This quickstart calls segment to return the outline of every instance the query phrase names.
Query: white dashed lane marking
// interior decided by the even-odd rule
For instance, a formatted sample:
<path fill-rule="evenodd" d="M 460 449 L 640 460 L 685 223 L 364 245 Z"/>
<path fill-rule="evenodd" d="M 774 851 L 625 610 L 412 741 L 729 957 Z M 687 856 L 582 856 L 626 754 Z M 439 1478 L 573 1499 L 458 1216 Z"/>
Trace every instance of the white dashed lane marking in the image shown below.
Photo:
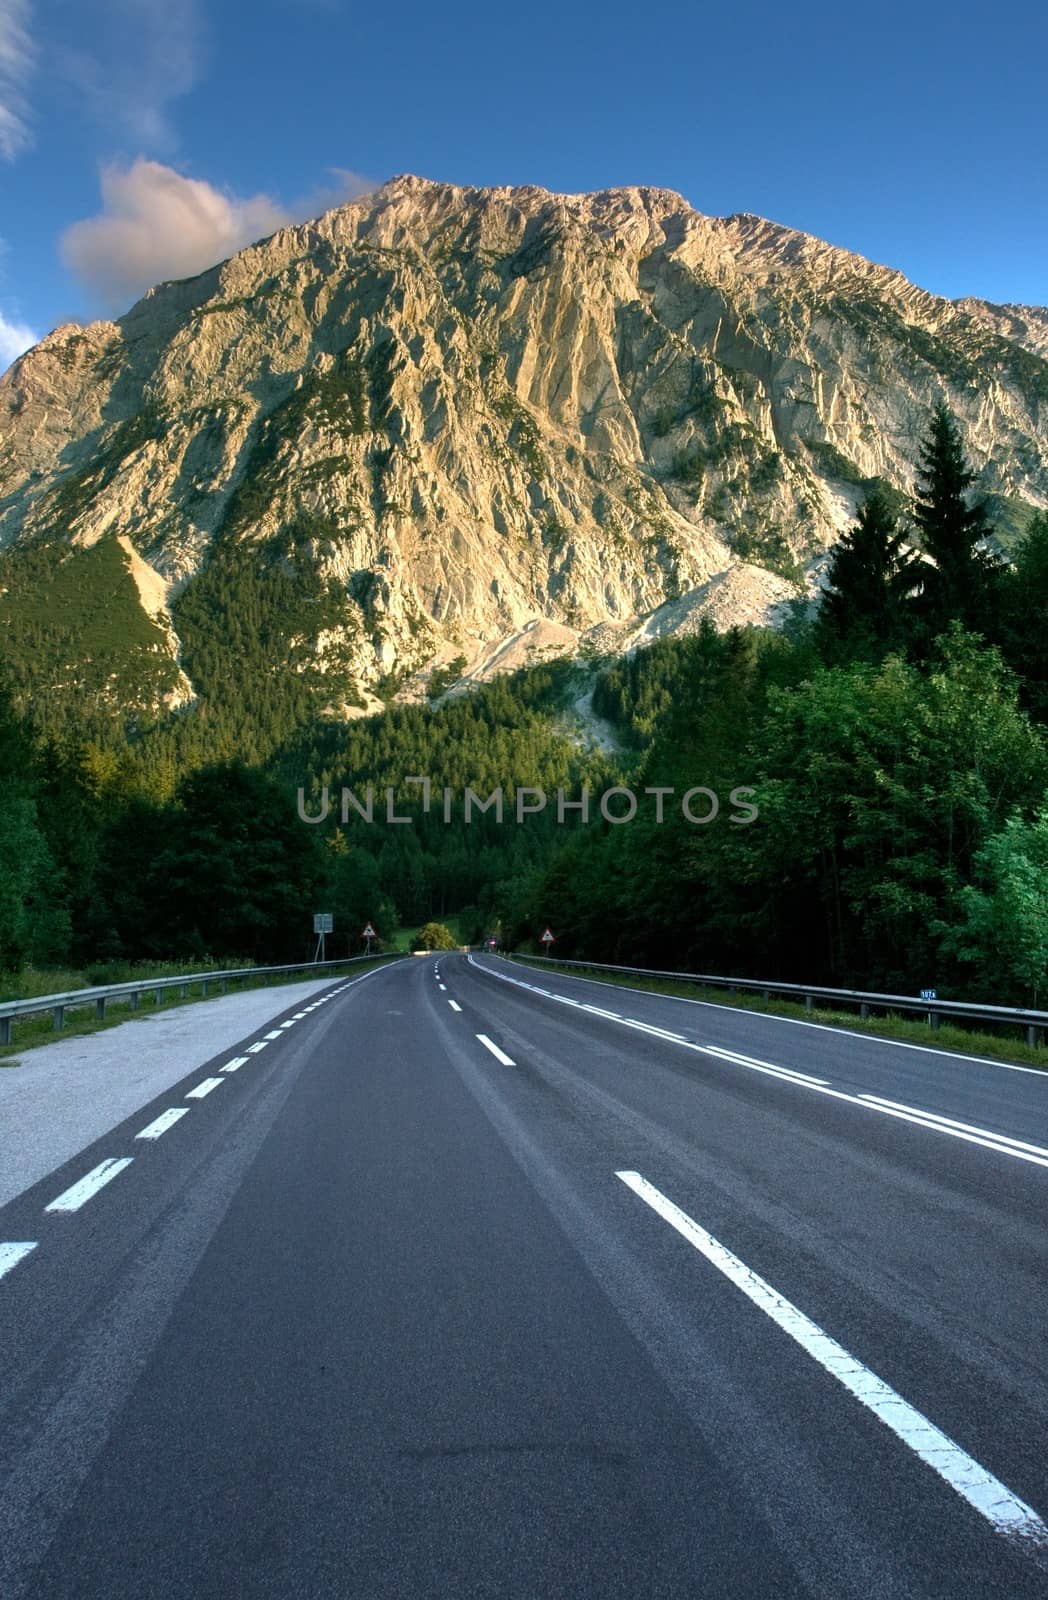
<path fill-rule="evenodd" d="M 175 1107 L 165 1111 L 151 1123 L 135 1136 L 139 1139 L 154 1140 L 160 1137 L 189 1112 L 189 1107 Z"/>
<path fill-rule="evenodd" d="M 108 1183 L 132 1163 L 132 1158 L 108 1158 L 45 1207 L 46 1212 L 73 1212 L 78 1210 Z"/>
<path fill-rule="evenodd" d="M 37 1248 L 36 1242 L 14 1242 L 6 1243 L 0 1242 L 0 1279 L 12 1270 L 31 1252 Z"/>

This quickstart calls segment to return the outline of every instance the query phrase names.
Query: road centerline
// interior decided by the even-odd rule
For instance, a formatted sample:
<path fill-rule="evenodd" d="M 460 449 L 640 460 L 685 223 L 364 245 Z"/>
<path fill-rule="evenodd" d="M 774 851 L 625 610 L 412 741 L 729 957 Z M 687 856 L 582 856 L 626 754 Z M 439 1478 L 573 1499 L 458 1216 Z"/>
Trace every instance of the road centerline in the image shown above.
<path fill-rule="evenodd" d="M 636 1171 L 618 1171 L 616 1176 L 727 1278 L 929 1466 L 1001 1534 L 1039 1552 L 1048 1551 L 1048 1528 L 1038 1514 L 889 1386 Z"/>

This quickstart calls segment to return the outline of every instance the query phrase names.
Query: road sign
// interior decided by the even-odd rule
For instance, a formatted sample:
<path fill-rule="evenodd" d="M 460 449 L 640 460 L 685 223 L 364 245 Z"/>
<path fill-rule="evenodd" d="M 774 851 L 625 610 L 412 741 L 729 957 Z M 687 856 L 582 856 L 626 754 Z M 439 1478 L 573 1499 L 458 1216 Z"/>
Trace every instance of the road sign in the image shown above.
<path fill-rule="evenodd" d="M 936 989 L 932 988 L 930 989 L 922 989 L 920 993 L 920 998 L 924 1000 L 933 1000 L 937 999 L 937 993 Z"/>
<path fill-rule="evenodd" d="M 541 937 L 541 942 L 547 946 L 555 942 L 555 938 L 548 926 Z"/>
<path fill-rule="evenodd" d="M 321 934 L 333 931 L 333 914 L 327 913 L 315 913 L 313 920 L 313 929 L 314 933 Z"/>
<path fill-rule="evenodd" d="M 363 931 L 361 937 L 365 939 L 374 939 L 377 935 L 371 923 L 369 922 Z"/>

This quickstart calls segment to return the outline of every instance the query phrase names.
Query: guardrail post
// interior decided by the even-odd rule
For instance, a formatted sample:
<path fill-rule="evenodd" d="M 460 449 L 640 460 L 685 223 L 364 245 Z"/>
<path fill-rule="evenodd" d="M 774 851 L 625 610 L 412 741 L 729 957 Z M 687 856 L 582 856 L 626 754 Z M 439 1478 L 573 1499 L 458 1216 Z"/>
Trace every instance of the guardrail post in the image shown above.
<path fill-rule="evenodd" d="M 870 1015 L 870 1008 L 867 1002 L 863 1002 L 860 1007 L 860 1019 L 868 1019 Z"/>
<path fill-rule="evenodd" d="M 186 999 L 188 994 L 188 984 L 181 984 L 179 990 L 179 995 L 180 999 Z"/>
<path fill-rule="evenodd" d="M 928 1013 L 928 1025 L 932 1031 L 938 1031 L 940 1024 L 940 1018 L 938 1013 L 933 1011 Z"/>
<path fill-rule="evenodd" d="M 106 1005 L 106 999 L 104 996 L 96 999 L 95 1006 L 95 1015 L 97 1021 L 103 1021 L 105 1017 Z"/>
<path fill-rule="evenodd" d="M 201 992 L 202 996 L 206 996 L 208 992 L 208 981 L 206 978 L 202 980 L 201 987 Z"/>
<path fill-rule="evenodd" d="M 227 992 L 227 981 L 223 978 L 220 983 L 220 989 L 222 993 Z"/>
<path fill-rule="evenodd" d="M 6 1045 L 12 1043 L 12 1019 L 9 1017 L 0 1018 L 0 1045 Z"/>
<path fill-rule="evenodd" d="M 1031 1048 L 1037 1048 L 1043 1045 L 1044 1033 L 1043 1029 L 1032 1024 L 1027 1027 L 1026 1033 L 1027 1043 Z"/>
<path fill-rule="evenodd" d="M 65 1012 L 65 1007 L 61 1005 L 53 1007 L 53 1026 L 55 1031 L 59 1031 L 64 1028 Z"/>
<path fill-rule="evenodd" d="M 156 988 L 154 992 L 155 1005 L 160 1006 L 163 1002 L 163 988 Z"/>
<path fill-rule="evenodd" d="M 814 997 L 810 994 L 805 994 L 804 1001 L 805 999 L 805 1007 L 806 1011 L 811 1012 L 814 1007 Z"/>
<path fill-rule="evenodd" d="M 132 992 L 129 997 L 129 1003 L 131 1011 L 135 1011 L 138 1009 L 140 996 L 138 992 Z"/>

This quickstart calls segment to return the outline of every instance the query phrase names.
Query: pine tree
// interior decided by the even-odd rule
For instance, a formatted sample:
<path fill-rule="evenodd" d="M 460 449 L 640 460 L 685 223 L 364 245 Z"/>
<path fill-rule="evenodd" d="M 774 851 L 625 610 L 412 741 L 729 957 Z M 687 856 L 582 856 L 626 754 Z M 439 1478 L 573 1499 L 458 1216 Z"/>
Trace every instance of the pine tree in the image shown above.
<path fill-rule="evenodd" d="M 927 568 L 914 553 L 905 549 L 905 533 L 900 529 L 890 503 L 881 490 L 875 489 L 859 508 L 856 525 L 846 533 L 833 552 L 816 625 L 816 642 L 825 660 L 832 663 L 857 659 L 878 661 L 893 649 L 904 648 L 910 631 L 909 604 L 921 585 Z"/>
<path fill-rule="evenodd" d="M 967 628 L 984 633 L 993 629 L 1000 563 L 982 544 L 992 532 L 981 503 L 970 504 L 969 493 L 977 478 L 967 462 L 957 421 L 944 403 L 935 407 L 919 459 L 921 475 L 913 514 L 922 538 L 924 553 L 935 564 L 925 577 L 922 610 L 930 638 L 940 634 L 954 618 Z"/>

